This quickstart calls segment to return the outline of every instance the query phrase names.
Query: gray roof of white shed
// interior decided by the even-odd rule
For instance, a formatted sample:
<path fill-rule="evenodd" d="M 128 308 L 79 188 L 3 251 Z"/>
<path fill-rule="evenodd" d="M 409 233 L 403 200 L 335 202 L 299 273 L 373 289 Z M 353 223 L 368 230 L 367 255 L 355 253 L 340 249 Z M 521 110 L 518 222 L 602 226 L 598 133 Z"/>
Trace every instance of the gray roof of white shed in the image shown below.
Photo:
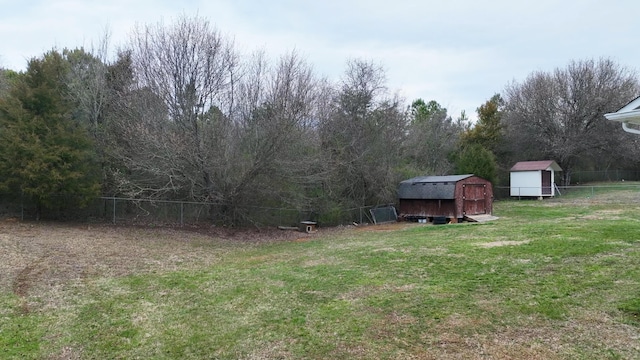
<path fill-rule="evenodd" d="M 422 176 L 409 179 L 401 182 L 398 191 L 398 195 L 400 199 L 455 199 L 455 183 L 466 178 L 473 176 L 473 174 L 466 174 L 464 175 L 432 176 Z"/>

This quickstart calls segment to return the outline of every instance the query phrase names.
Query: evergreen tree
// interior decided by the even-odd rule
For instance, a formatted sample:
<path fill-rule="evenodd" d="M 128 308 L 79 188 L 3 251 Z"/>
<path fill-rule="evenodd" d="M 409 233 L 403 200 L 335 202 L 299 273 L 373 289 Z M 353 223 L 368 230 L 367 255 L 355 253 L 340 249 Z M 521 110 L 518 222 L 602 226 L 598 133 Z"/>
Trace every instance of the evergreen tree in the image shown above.
<path fill-rule="evenodd" d="M 456 173 L 459 174 L 473 174 L 495 183 L 497 176 L 497 166 L 494 154 L 492 152 L 481 145 L 477 144 L 471 144 L 461 149 L 459 153 L 455 155 Z"/>
<path fill-rule="evenodd" d="M 488 180 L 495 184 L 498 179 L 498 164 L 497 160 L 498 154 L 502 154 L 503 142 L 502 124 L 501 121 L 504 102 L 499 94 L 496 94 L 483 104 L 476 110 L 478 115 L 478 120 L 472 127 L 468 128 L 461 134 L 458 150 L 453 153 L 452 157 L 455 164 L 457 173 L 472 173 Z"/>
<path fill-rule="evenodd" d="M 20 193 L 31 198 L 36 204 L 38 218 L 43 208 L 58 206 L 59 195 L 72 195 L 78 205 L 83 205 L 91 198 L 98 195 L 100 187 L 98 173 L 94 168 L 93 147 L 84 125 L 72 118 L 73 108 L 67 97 L 67 88 L 65 84 L 68 68 L 68 64 L 61 54 L 52 50 L 39 59 L 33 59 L 29 62 L 27 71 L 13 83 L 8 96 L 0 101 L 0 184 L 0 190 L 14 193 Z"/>
<path fill-rule="evenodd" d="M 497 156 L 502 144 L 503 138 L 502 130 L 503 126 L 501 122 L 502 114 L 502 110 L 504 102 L 499 94 L 495 94 L 491 99 L 477 109 L 478 119 L 477 123 L 471 128 L 466 131 L 462 134 L 461 139 L 463 146 L 473 144 L 479 144 Z"/>

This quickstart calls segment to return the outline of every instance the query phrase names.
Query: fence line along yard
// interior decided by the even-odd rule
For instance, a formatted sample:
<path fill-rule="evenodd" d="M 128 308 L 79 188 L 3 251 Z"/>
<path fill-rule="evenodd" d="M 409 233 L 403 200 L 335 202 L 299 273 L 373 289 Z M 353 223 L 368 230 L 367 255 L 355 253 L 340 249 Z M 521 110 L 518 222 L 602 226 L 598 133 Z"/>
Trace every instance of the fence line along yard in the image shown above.
<path fill-rule="evenodd" d="M 102 216 L 96 216 L 106 220 L 110 220 L 113 224 L 120 223 L 133 223 L 174 224 L 178 225 L 210 223 L 221 224 L 230 219 L 236 224 L 256 226 L 267 226 L 296 225 L 303 221 L 309 220 L 318 221 L 326 225 L 337 225 L 358 222 L 356 223 L 372 222 L 369 210 L 375 206 L 356 207 L 352 208 L 335 210 L 329 212 L 319 213 L 313 210 L 304 210 L 280 207 L 241 206 L 223 211 L 230 206 L 223 203 L 165 200 L 158 200 L 111 197 L 101 197 L 100 199 L 105 205 L 102 211 Z"/>
<path fill-rule="evenodd" d="M 59 206 L 43 210 L 41 218 L 45 220 L 64 220 L 121 224 L 163 225 L 172 226 L 201 225 L 221 225 L 231 223 L 238 225 L 263 227 L 276 226 L 297 226 L 301 221 L 312 220 L 323 226 L 331 226 L 355 223 L 374 223 L 369 210 L 377 206 L 368 206 L 320 211 L 279 207 L 261 207 L 253 206 L 231 207 L 226 204 L 207 202 L 143 199 L 110 196 L 97 198 L 84 207 L 68 206 L 73 197 L 67 196 L 59 196 Z M 640 182 L 627 181 L 608 184 L 557 186 L 556 198 L 577 196 L 592 197 L 601 192 L 615 190 L 623 190 L 640 191 Z M 0 197 L 0 217 L 14 217 L 23 220 L 36 220 L 36 205 L 26 197 L 18 197 L 11 198 Z M 506 186 L 495 186 L 494 195 L 497 200 L 517 200 L 522 198 L 510 196 L 511 187 Z"/>
<path fill-rule="evenodd" d="M 614 190 L 623 190 L 640 191 L 640 182 L 622 182 L 618 183 L 613 183 L 609 185 L 598 184 L 590 185 L 583 185 L 561 186 L 555 185 L 555 197 L 574 196 L 594 196 L 599 193 Z M 515 200 L 529 198 L 526 196 L 511 196 L 511 187 L 507 186 L 494 187 L 494 195 L 496 199 L 504 200 L 509 199 L 515 199 Z M 532 187 L 515 187 L 515 193 L 529 193 L 531 192 L 526 190 L 539 189 Z"/>
<path fill-rule="evenodd" d="M 195 225 L 221 225 L 230 223 L 247 226 L 297 226 L 301 221 L 312 220 L 324 225 L 337 225 L 354 223 L 371 223 L 372 219 L 369 210 L 376 206 L 366 206 L 320 212 L 309 210 L 280 207 L 269 207 L 247 206 L 232 207 L 223 203 L 171 200 L 144 199 L 108 196 L 96 198 L 84 207 L 71 207 L 67 205 L 72 197 L 68 196 L 59 196 L 59 207 L 44 209 L 40 218 L 50 220 L 66 220 L 123 224 L 164 225 L 176 226 Z M 0 198 L 0 217 L 15 217 L 24 220 L 36 220 L 36 208 L 33 202 L 24 196 L 18 199 L 9 200 Z"/>

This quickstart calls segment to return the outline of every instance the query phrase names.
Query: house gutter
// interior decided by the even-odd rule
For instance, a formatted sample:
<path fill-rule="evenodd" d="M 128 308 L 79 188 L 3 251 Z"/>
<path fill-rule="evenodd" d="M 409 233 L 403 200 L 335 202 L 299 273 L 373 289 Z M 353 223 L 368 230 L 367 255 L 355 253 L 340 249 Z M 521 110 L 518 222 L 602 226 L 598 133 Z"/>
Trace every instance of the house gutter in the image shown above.
<path fill-rule="evenodd" d="M 627 111 L 622 113 L 610 113 L 604 114 L 605 118 L 611 121 L 617 121 L 622 123 L 622 127 L 624 131 L 630 133 L 640 135 L 640 130 L 630 127 L 629 124 L 633 124 L 640 125 L 640 111 Z"/>
<path fill-rule="evenodd" d="M 640 135 L 640 130 L 629 127 L 627 122 L 622 122 L 622 126 L 623 130 L 629 133 Z"/>

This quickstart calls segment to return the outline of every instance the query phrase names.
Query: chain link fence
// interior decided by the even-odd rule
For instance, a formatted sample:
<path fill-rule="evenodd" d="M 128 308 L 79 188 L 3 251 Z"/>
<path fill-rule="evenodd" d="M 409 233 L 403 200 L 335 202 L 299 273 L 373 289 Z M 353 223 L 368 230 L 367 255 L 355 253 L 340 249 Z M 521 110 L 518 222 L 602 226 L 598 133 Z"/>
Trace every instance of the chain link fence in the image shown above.
<path fill-rule="evenodd" d="M 619 183 L 591 185 L 589 185 L 555 186 L 555 197 L 561 198 L 564 197 L 593 197 L 593 196 L 614 190 L 621 190 L 636 191 L 640 192 L 640 183 L 632 183 L 619 182 Z M 498 200 L 517 199 L 526 199 L 535 198 L 535 196 L 511 196 L 511 187 L 507 186 L 500 186 L 498 187 L 494 187 L 494 198 Z M 530 193 L 534 190 L 540 190 L 539 187 L 520 187 L 515 189 L 514 194 L 523 193 Z"/>
<path fill-rule="evenodd" d="M 599 170 L 597 171 L 575 171 L 572 173 L 571 180 L 572 184 L 580 185 L 581 184 L 596 182 L 611 182 L 634 181 L 640 181 L 640 171 L 632 170 Z"/>
<path fill-rule="evenodd" d="M 237 206 L 232 207 L 225 204 L 204 202 L 141 199 L 114 197 L 102 197 L 92 200 L 83 206 L 75 205 L 80 203 L 79 198 L 69 195 L 54 196 L 53 206 L 38 208 L 34 201 L 25 196 L 0 196 L 0 217 L 12 217 L 24 220 L 46 220 L 92 222 L 134 225 L 180 226 L 191 225 L 219 225 L 232 224 L 240 226 L 268 227 L 273 226 L 296 226 L 303 221 L 313 221 L 322 226 L 332 226 L 356 223 L 374 223 L 369 210 L 375 206 L 356 207 L 346 209 L 337 208 L 321 211 L 305 210 L 275 207 Z"/>
<path fill-rule="evenodd" d="M 303 221 L 315 221 L 320 226 L 333 226 L 337 225 L 375 223 L 370 211 L 377 206 L 368 206 L 348 208 L 336 207 L 314 211 L 310 210 L 275 207 L 259 207 L 255 206 L 233 207 L 225 204 L 201 202 L 137 199 L 117 197 L 99 197 L 79 207 L 80 199 L 71 195 L 54 196 L 53 206 L 38 208 L 34 201 L 21 194 L 0 194 L 0 217 L 7 218 L 11 217 L 23 220 L 44 220 L 93 222 L 125 224 L 175 226 L 196 225 L 217 225 L 232 224 L 240 226 L 268 227 L 275 226 L 297 226 Z M 611 171 L 586 171 L 574 172 L 573 178 L 577 185 L 556 187 L 556 197 L 569 196 L 592 196 L 615 187 L 640 191 L 640 184 L 631 181 L 640 181 L 640 171 L 613 170 Z M 494 196 L 496 200 L 513 199 L 510 186 L 494 186 Z M 580 185 L 582 181 L 592 181 L 611 182 L 611 184 Z"/>

